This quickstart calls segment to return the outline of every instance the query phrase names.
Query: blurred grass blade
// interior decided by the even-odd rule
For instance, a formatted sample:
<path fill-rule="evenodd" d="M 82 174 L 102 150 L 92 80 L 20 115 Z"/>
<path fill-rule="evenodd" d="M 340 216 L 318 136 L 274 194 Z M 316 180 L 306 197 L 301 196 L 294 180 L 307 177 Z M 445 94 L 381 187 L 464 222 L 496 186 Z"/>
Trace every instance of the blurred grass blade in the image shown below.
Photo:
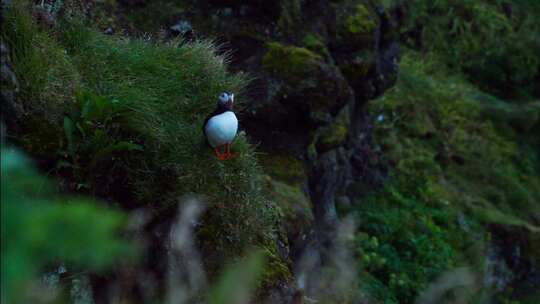
<path fill-rule="evenodd" d="M 265 256 L 262 251 L 258 251 L 245 258 L 245 259 L 226 268 L 210 295 L 210 304 L 227 304 L 232 303 L 239 304 L 248 303 L 252 292 L 258 284 L 264 269 L 265 263 Z"/>

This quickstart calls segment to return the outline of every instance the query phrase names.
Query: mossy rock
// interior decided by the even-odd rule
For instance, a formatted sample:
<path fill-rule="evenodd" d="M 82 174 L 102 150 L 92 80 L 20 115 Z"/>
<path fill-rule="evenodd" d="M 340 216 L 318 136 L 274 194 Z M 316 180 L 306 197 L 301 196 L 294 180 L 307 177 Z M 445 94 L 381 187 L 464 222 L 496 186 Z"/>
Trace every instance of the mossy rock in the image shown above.
<path fill-rule="evenodd" d="M 309 225 L 313 221 L 313 217 L 309 200 L 303 192 L 301 188 L 307 179 L 306 173 L 302 161 L 291 155 L 277 152 L 273 152 L 262 156 L 260 161 L 267 176 L 265 178 L 266 189 L 270 196 L 280 207 L 285 224 L 288 232 L 301 230 Z"/>
<path fill-rule="evenodd" d="M 318 133 L 316 137 L 316 142 L 315 146 L 318 153 L 323 153 L 330 150 L 335 148 L 341 145 L 346 141 L 348 133 L 348 129 L 350 122 L 348 107 L 340 112 L 333 123 L 329 125 L 322 128 Z"/>
<path fill-rule="evenodd" d="M 347 17 L 344 21 L 343 27 L 345 31 L 351 34 L 364 34 L 372 32 L 375 28 L 376 24 L 372 19 L 371 14 L 364 4 L 357 4 L 353 10 L 353 14 Z"/>
<path fill-rule="evenodd" d="M 294 238 L 307 231 L 313 223 L 314 217 L 311 208 L 311 204 L 308 198 L 301 190 L 301 185 L 291 185 L 270 177 L 266 177 L 266 187 L 268 192 L 272 198 L 280 207 L 282 213 L 284 225 L 288 235 Z"/>
<path fill-rule="evenodd" d="M 532 130 L 539 123 L 540 119 L 540 107 L 537 102 L 536 104 L 526 105 L 521 106 L 513 112 L 513 114 L 510 120 L 510 124 L 520 131 L 524 131 L 526 132 Z"/>
<path fill-rule="evenodd" d="M 277 91 L 272 93 L 279 99 L 286 99 L 279 102 L 293 113 L 303 113 L 305 119 L 312 121 L 312 113 L 319 111 L 335 113 L 351 99 L 352 93 L 347 81 L 336 66 L 325 63 L 321 56 L 305 48 L 294 46 L 287 46 L 277 42 L 271 42 L 267 44 L 268 50 L 262 59 L 262 67 L 278 82 Z"/>
<path fill-rule="evenodd" d="M 264 172 L 274 179 L 284 182 L 290 185 L 298 185 L 306 180 L 306 173 L 302 161 L 291 155 L 278 152 L 265 152 L 258 160 L 263 168 Z"/>
<path fill-rule="evenodd" d="M 339 39 L 342 44 L 353 45 L 361 45 L 365 46 L 366 44 L 370 43 L 371 37 L 377 25 L 377 19 L 375 19 L 370 10 L 362 3 L 346 3 L 340 10 L 340 12 L 337 16 L 337 28 Z"/>
<path fill-rule="evenodd" d="M 293 279 L 293 275 L 289 266 L 290 262 L 285 264 L 282 257 L 278 256 L 276 253 L 267 249 L 263 251 L 265 255 L 266 259 L 266 264 L 261 279 L 262 283 L 258 291 L 261 294 L 265 295 L 270 288 L 274 288 L 279 287 L 280 284 L 286 284 L 290 283 Z"/>
<path fill-rule="evenodd" d="M 271 42 L 267 44 L 268 52 L 262 57 L 262 68 L 292 83 L 297 83 L 304 80 L 305 78 L 309 78 L 311 73 L 314 73 L 322 59 L 320 56 L 305 48 L 293 46 L 286 46 L 277 42 Z"/>
<path fill-rule="evenodd" d="M 302 41 L 304 47 L 308 49 L 313 52 L 325 57 L 326 58 L 330 58 L 331 56 L 324 41 L 323 40 L 318 34 L 314 33 L 307 33 L 309 34 L 305 35 Z"/>
<path fill-rule="evenodd" d="M 348 133 L 347 128 L 343 125 L 337 124 L 339 125 L 333 125 L 325 127 L 319 138 L 317 142 L 317 152 L 322 153 L 335 148 L 345 142 Z"/>

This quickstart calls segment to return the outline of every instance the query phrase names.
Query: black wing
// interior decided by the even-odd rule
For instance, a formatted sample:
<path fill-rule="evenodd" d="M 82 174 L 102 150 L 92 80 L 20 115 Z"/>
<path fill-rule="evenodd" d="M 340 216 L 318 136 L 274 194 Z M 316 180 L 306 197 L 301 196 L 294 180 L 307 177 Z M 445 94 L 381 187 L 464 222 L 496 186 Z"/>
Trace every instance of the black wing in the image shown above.
<path fill-rule="evenodd" d="M 206 137 L 206 125 L 210 119 L 214 116 L 224 113 L 224 112 L 228 110 L 226 110 L 221 108 L 216 108 L 212 113 L 207 116 L 202 126 L 202 131 L 205 137 Z"/>

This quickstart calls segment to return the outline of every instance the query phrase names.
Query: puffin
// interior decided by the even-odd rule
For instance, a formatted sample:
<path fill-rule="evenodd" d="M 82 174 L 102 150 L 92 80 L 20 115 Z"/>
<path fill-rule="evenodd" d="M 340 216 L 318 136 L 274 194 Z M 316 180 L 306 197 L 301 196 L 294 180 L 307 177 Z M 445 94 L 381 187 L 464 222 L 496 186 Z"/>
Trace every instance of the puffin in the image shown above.
<path fill-rule="evenodd" d="M 238 120 L 233 110 L 234 100 L 234 94 L 230 92 L 222 92 L 219 96 L 216 109 L 210 114 L 206 118 L 202 127 L 202 130 L 207 142 L 211 148 L 213 148 L 218 160 L 227 160 L 235 156 L 230 150 L 230 146 L 236 136 L 238 128 Z M 220 152 L 224 147 L 224 153 Z"/>

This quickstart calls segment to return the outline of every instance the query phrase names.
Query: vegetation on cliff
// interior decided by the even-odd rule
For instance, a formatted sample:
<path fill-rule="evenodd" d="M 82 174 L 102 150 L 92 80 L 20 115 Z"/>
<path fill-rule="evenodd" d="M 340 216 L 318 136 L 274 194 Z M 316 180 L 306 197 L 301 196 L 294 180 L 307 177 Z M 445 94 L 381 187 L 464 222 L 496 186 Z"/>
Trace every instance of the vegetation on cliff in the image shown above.
<path fill-rule="evenodd" d="M 508 2 L 504 1 L 411 1 L 400 7 L 407 15 L 400 30 L 405 49 L 396 86 L 369 104 L 369 110 L 374 120 L 375 137 L 391 170 L 388 182 L 382 189 L 360 199 L 351 207 L 341 209 L 342 214 L 354 213 L 360 224 L 355 244 L 359 261 L 364 267 L 362 288 L 384 302 L 411 303 L 431 284 L 445 273 L 460 267 L 469 267 L 476 276 L 477 283 L 448 285 L 445 293 L 435 301 L 456 301 L 464 296 L 475 303 L 497 300 L 521 303 L 536 303 L 539 295 L 535 277 L 540 258 L 538 243 L 540 228 L 540 161 L 538 135 L 540 131 L 538 92 L 538 19 L 540 12 L 535 1 Z M 520 251 L 519 258 L 511 252 Z"/>
<path fill-rule="evenodd" d="M 363 0 L 308 1 L 294 0 L 268 1 L 88 1 L 31 1 L 17 0 L 4 7 L 1 34 L 19 85 L 16 93 L 17 115 L 1 117 L 10 121 L 2 148 L 2 286 L 2 302 L 31 302 L 39 295 L 52 269 L 65 291 L 55 300 L 68 302 L 79 287 L 73 280 L 89 279 L 95 302 L 108 302 L 112 296 L 127 302 L 175 302 L 246 303 L 253 297 L 279 303 L 317 300 L 321 303 L 538 303 L 540 299 L 540 85 L 540 6 L 536 0 L 381 1 Z M 239 156 L 226 162 L 217 161 L 203 139 L 201 125 L 221 91 L 233 91 L 237 95 L 242 131 L 232 147 Z M 195 29 L 185 41 L 171 26 Z M 23 154 L 32 160 L 41 174 L 36 173 Z M 227 43 L 217 47 L 208 37 Z"/>
<path fill-rule="evenodd" d="M 478 276 L 486 275 L 485 256 L 494 239 L 498 238 L 492 228 L 523 230 L 519 235 L 532 243 L 538 239 L 540 206 L 540 185 L 537 148 L 539 143 L 530 140 L 538 130 L 538 119 L 533 122 L 534 128 L 527 131 L 516 130 L 510 122 L 489 115 L 492 104 L 484 102 L 488 95 L 494 103 L 496 98 L 481 92 L 458 75 L 449 73 L 437 58 L 420 58 L 418 53 L 410 52 L 402 58 L 401 69 L 396 86 L 369 106 L 374 118 L 376 139 L 392 169 L 390 178 L 384 188 L 358 201 L 354 208 L 341 211 L 355 214 L 360 224 L 357 240 L 358 257 L 365 268 L 366 288 L 370 292 L 389 302 L 412 302 L 434 279 L 450 269 L 466 266 L 471 267 Z M 540 253 L 534 246 L 524 250 L 526 263 L 536 263 Z M 509 110 L 515 106 L 499 100 Z M 479 286 L 467 286 L 472 291 Z"/>

